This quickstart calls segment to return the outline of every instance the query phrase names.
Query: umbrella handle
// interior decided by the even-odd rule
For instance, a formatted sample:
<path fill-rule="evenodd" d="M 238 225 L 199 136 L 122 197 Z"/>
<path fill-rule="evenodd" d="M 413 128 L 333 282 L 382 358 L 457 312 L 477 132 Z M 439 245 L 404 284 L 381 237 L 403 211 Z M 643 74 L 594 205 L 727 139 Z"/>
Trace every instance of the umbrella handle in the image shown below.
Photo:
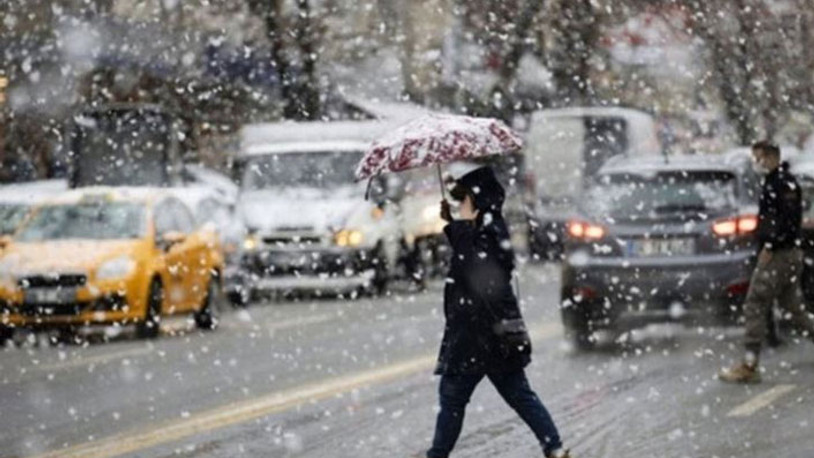
<path fill-rule="evenodd" d="M 440 163 L 437 163 L 436 165 L 439 182 L 441 190 L 442 198 L 446 200 L 445 190 L 445 186 L 443 180 L 442 172 Z"/>
<path fill-rule="evenodd" d="M 369 200 L 369 197 L 373 179 L 375 177 L 370 177 L 372 178 L 369 178 L 366 188 L 364 200 L 367 201 Z"/>

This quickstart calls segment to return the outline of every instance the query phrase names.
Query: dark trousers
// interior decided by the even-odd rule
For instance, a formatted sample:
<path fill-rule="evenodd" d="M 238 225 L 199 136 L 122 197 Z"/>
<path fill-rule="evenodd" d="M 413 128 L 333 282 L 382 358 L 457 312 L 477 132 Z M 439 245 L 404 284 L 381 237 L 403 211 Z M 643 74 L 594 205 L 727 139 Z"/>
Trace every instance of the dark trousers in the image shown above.
<path fill-rule="evenodd" d="M 487 376 L 502 397 L 520 416 L 533 431 L 540 443 L 546 456 L 562 447 L 558 431 L 548 411 L 531 388 L 523 370 L 509 373 L 487 374 Z M 443 375 L 439 386 L 440 406 L 432 447 L 427 453 L 427 458 L 446 458 L 452 451 L 461 431 L 466 407 L 474 390 L 485 375 Z"/>
<path fill-rule="evenodd" d="M 743 307 L 746 331 L 745 338 L 745 347 L 756 355 L 760 353 L 763 341 L 767 333 L 767 316 L 771 311 L 773 304 L 777 302 L 784 314 L 788 316 L 794 328 L 801 332 L 805 332 L 808 338 L 814 340 L 814 322 L 807 312 L 800 287 L 800 276 L 802 272 L 802 255 L 800 249 L 791 249 L 774 251 L 769 262 L 764 265 L 758 265 L 752 276 L 748 293 Z"/>

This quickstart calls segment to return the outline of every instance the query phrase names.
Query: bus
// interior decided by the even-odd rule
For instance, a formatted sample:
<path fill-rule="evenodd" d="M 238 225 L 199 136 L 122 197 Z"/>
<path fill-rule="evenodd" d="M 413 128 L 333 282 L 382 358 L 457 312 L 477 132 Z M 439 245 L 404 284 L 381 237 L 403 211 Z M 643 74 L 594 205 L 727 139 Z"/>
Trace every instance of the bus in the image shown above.
<path fill-rule="evenodd" d="M 137 103 L 121 103 L 82 108 L 70 120 L 66 129 L 68 174 L 68 183 L 71 188 L 90 186 L 149 186 L 170 187 L 183 185 L 183 166 L 181 150 L 182 129 L 180 119 L 161 106 Z"/>

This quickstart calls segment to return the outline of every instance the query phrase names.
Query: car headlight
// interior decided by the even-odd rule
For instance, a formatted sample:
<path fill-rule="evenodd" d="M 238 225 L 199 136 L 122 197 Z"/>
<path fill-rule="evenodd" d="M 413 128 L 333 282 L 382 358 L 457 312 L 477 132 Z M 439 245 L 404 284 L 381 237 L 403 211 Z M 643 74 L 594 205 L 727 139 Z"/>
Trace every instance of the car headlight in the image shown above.
<path fill-rule="evenodd" d="M 0 287 L 7 289 L 16 289 L 16 279 L 13 273 L 18 266 L 17 259 L 6 259 L 0 262 Z"/>
<path fill-rule="evenodd" d="M 258 246 L 258 240 L 256 236 L 254 235 L 248 235 L 244 238 L 243 245 L 243 249 L 247 251 L 254 251 Z"/>
<path fill-rule="evenodd" d="M 121 256 L 104 262 L 97 270 L 96 273 L 96 280 L 105 280 L 116 279 L 126 277 L 135 269 L 136 263 L 133 259 L 128 256 Z"/>
<path fill-rule="evenodd" d="M 336 233 L 335 238 L 335 242 L 337 246 L 344 247 L 348 246 L 353 247 L 359 246 L 363 240 L 363 233 L 357 230 L 349 230 L 345 229 L 347 230 L 342 230 Z"/>
<path fill-rule="evenodd" d="M 12 274 L 8 273 L 0 273 L 0 287 L 7 290 L 11 290 L 16 288 L 16 280 Z"/>
<path fill-rule="evenodd" d="M 440 218 L 440 211 L 438 206 L 428 206 L 423 209 L 422 214 L 423 219 L 433 221 Z"/>

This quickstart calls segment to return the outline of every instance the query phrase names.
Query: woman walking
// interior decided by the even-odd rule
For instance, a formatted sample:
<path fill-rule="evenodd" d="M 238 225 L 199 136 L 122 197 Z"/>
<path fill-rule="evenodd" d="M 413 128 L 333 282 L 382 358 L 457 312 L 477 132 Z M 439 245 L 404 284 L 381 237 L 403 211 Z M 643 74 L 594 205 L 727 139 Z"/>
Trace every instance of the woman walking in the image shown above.
<path fill-rule="evenodd" d="M 446 458 L 452 451 L 461 431 L 466 406 L 474 389 L 484 377 L 488 378 L 502 397 L 520 416 L 535 434 L 546 457 L 570 457 L 569 453 L 563 449 L 557 429 L 547 410 L 528 383 L 523 369 L 530 361 L 531 348 L 516 298 L 511 286 L 511 278 L 514 267 L 514 254 L 510 243 L 508 228 L 501 214 L 505 193 L 490 167 L 481 167 L 459 178 L 450 195 L 460 203 L 460 220 L 453 220 L 448 202 L 441 202 L 441 216 L 448 222 L 444 230 L 452 249 L 451 265 L 444 291 L 444 308 L 446 323 L 435 373 L 441 376 L 439 391 L 440 405 L 432 447 L 427 453 L 427 458 Z"/>

